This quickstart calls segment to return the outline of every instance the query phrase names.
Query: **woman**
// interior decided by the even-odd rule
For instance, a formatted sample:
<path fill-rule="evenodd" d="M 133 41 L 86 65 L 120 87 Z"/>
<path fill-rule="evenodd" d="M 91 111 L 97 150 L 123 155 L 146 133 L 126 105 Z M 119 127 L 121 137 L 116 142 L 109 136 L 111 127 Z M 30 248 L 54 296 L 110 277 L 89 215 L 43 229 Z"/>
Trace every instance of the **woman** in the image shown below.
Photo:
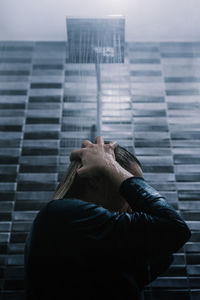
<path fill-rule="evenodd" d="M 50 202 L 41 209 L 34 221 L 26 242 L 25 252 L 26 290 L 26 299 L 94 299 L 139 299 L 140 293 L 148 283 L 152 281 L 169 267 L 173 259 L 172 254 L 182 247 L 190 238 L 191 233 L 187 225 L 181 217 L 167 202 L 164 197 L 144 180 L 141 165 L 136 157 L 115 142 L 104 142 L 103 137 L 97 136 L 95 145 L 86 139 L 83 143 L 82 148 L 72 151 L 70 157 L 71 163 L 64 178 L 57 188 Z"/>

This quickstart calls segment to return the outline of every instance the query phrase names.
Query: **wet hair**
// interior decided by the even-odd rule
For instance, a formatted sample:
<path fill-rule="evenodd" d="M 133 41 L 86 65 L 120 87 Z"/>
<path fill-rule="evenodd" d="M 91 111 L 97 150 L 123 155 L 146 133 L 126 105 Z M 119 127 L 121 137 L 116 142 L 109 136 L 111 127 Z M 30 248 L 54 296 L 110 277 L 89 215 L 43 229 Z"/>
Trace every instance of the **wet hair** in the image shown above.
<path fill-rule="evenodd" d="M 88 179 L 88 178 L 79 178 L 76 171 L 82 166 L 81 160 L 73 160 L 75 161 L 71 161 L 63 178 L 59 184 L 58 185 L 51 199 L 51 200 L 67 198 L 81 198 L 81 197 L 85 192 L 85 188 L 87 187 Z M 127 170 L 129 167 L 131 162 L 136 163 L 142 168 L 142 166 L 140 162 L 136 157 L 136 156 L 118 144 L 117 145 L 114 150 L 115 158 L 116 160 L 123 168 Z M 104 141 L 105 145 L 111 143 L 111 141 Z"/>

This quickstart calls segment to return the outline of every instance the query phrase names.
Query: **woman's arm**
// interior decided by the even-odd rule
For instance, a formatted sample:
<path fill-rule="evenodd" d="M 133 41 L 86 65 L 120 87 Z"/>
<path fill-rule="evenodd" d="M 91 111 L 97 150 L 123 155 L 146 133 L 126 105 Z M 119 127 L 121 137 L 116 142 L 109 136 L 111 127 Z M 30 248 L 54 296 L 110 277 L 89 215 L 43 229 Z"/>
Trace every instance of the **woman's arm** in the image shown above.
<path fill-rule="evenodd" d="M 148 257 L 153 258 L 158 255 L 169 255 L 181 248 L 189 239 L 191 235 L 191 231 L 183 219 L 158 191 L 157 191 L 152 187 L 141 177 L 133 177 L 125 180 L 120 186 L 119 191 L 122 196 L 127 200 L 131 207 L 135 212 L 135 221 L 141 222 L 143 228 L 146 232 L 146 246 L 148 247 L 145 252 Z"/>

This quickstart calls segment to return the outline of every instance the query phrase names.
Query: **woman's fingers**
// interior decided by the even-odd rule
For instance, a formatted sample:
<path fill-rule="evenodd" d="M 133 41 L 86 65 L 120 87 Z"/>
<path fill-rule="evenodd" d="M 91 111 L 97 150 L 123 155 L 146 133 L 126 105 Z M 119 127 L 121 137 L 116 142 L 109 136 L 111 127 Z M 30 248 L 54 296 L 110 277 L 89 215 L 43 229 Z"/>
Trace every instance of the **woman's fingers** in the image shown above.
<path fill-rule="evenodd" d="M 115 142 L 111 142 L 110 145 L 112 148 L 113 149 L 115 149 L 118 144 L 117 145 L 117 141 L 113 141 Z"/>
<path fill-rule="evenodd" d="M 111 142 L 110 144 L 104 144 L 104 140 L 102 136 L 97 136 L 95 140 L 96 144 L 101 145 L 105 145 L 108 147 L 110 146 L 111 147 L 112 147 L 114 150 L 117 145 L 117 141 Z M 82 144 L 82 146 L 86 146 L 85 147 L 89 146 L 93 146 L 94 144 L 88 140 L 84 140 Z M 106 145 L 109 145 L 109 146 L 108 146 Z"/>
<path fill-rule="evenodd" d="M 102 136 L 97 136 L 96 139 L 96 143 L 99 145 L 103 146 L 104 144 L 104 140 Z"/>
<path fill-rule="evenodd" d="M 81 149 L 73 150 L 70 155 L 70 161 L 77 160 L 77 159 L 81 159 L 84 149 L 82 147 Z"/>
<path fill-rule="evenodd" d="M 70 161 L 83 158 L 82 157 L 84 147 L 85 148 L 91 147 L 95 147 L 95 144 L 88 140 L 83 140 L 82 144 L 82 148 L 80 149 L 73 150 L 70 155 Z M 116 141 L 112 142 L 109 144 L 104 144 L 104 140 L 102 136 L 97 136 L 96 139 L 96 146 L 100 146 L 105 147 L 111 151 L 115 151 L 114 150 L 117 145 L 117 143 Z"/>
<path fill-rule="evenodd" d="M 88 140 L 84 140 L 82 143 L 82 147 L 84 147 L 93 146 L 94 144 Z"/>

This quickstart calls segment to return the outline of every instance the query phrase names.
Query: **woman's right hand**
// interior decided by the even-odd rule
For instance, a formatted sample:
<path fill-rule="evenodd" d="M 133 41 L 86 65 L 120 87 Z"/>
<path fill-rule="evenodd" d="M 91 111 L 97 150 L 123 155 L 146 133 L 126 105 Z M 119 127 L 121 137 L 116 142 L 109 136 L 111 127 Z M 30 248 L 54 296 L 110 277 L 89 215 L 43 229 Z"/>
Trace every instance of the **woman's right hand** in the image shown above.
<path fill-rule="evenodd" d="M 77 174 L 81 177 L 92 177 L 100 174 L 104 172 L 106 168 L 113 164 L 114 163 L 116 163 L 115 157 L 114 150 L 117 145 L 117 141 L 109 144 L 104 144 L 104 140 L 101 136 L 97 136 L 96 140 L 97 144 L 94 144 L 88 140 L 84 140 L 82 144 L 85 147 L 80 149 L 72 151 L 70 155 L 70 161 L 76 160 L 77 159 L 81 159 L 82 164 L 81 168 L 77 170 Z"/>

